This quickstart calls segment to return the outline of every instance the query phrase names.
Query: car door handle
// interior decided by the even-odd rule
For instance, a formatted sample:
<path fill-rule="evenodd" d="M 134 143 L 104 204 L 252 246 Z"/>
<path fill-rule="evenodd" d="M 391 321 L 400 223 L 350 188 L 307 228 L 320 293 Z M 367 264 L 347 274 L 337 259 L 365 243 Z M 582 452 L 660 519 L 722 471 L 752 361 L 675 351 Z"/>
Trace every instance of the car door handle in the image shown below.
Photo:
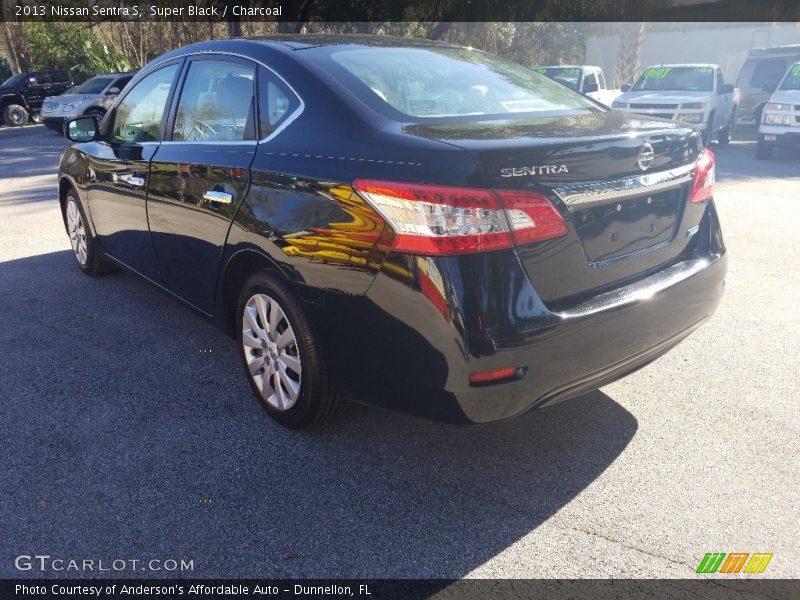
<path fill-rule="evenodd" d="M 222 191 L 216 190 L 210 190 L 205 192 L 202 199 L 212 202 L 223 204 L 228 204 L 232 203 L 233 199 L 233 194 Z"/>
<path fill-rule="evenodd" d="M 129 173 L 121 175 L 115 174 L 114 173 L 113 178 L 115 182 L 122 182 L 135 187 L 144 187 L 145 183 L 144 177 L 137 173 Z"/>

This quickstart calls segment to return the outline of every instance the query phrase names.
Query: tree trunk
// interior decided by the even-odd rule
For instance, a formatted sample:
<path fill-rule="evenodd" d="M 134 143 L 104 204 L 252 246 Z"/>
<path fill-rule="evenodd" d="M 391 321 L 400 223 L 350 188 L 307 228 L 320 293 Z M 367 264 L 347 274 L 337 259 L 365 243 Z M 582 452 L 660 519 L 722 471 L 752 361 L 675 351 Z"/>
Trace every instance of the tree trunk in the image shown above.
<path fill-rule="evenodd" d="M 617 62 L 615 72 L 616 85 L 632 84 L 639 75 L 641 51 L 649 23 L 643 22 L 619 23 L 619 37 L 620 43 L 617 56 Z"/>

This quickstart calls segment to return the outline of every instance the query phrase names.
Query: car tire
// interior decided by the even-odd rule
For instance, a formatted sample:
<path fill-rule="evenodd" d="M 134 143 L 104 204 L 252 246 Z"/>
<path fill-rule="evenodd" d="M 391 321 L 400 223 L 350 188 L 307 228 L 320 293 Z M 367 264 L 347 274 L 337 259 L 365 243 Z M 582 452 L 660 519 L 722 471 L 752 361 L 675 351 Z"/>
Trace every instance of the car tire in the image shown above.
<path fill-rule="evenodd" d="M 730 120 L 724 129 L 720 130 L 717 135 L 717 140 L 720 145 L 728 145 L 731 141 L 733 129 L 735 121 L 735 115 L 736 111 L 734 109 L 731 114 Z"/>
<path fill-rule="evenodd" d="M 767 159 L 771 158 L 773 150 L 773 146 L 769 143 L 764 140 L 762 135 L 759 135 L 757 143 L 756 150 L 755 154 L 757 159 Z"/>
<path fill-rule="evenodd" d="M 302 429 L 322 424 L 339 414 L 347 403 L 342 393 L 330 385 L 320 344 L 312 330 L 306 313 L 288 285 L 272 272 L 266 270 L 258 272 L 249 278 L 243 287 L 238 300 L 236 324 L 240 351 L 245 372 L 252 388 L 264 409 L 278 423 L 291 429 Z"/>
<path fill-rule="evenodd" d="M 95 240 L 86 224 L 87 222 L 85 215 L 76 191 L 72 188 L 67 194 L 63 209 L 63 216 L 65 227 L 70 238 L 73 254 L 80 269 L 85 273 L 92 276 L 101 276 L 116 270 L 114 266 L 102 257 L 97 247 Z"/>
<path fill-rule="evenodd" d="M 3 122 L 10 126 L 22 126 L 28 123 L 29 119 L 29 113 L 23 106 L 16 104 L 8 104 L 3 111 Z"/>

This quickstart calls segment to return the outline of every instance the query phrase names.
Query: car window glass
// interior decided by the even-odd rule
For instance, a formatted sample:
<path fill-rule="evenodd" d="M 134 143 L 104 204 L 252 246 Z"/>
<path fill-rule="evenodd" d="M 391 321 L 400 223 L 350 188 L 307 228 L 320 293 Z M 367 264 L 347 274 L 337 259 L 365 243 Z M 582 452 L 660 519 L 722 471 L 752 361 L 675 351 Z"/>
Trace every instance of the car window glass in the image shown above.
<path fill-rule="evenodd" d="M 92 94 L 90 95 L 100 94 L 111 81 L 111 77 L 95 77 L 73 88 L 71 93 L 76 94 Z"/>
<path fill-rule="evenodd" d="M 607 87 L 604 76 L 605 75 L 601 72 L 597 74 L 601 90 L 602 89 L 606 89 Z"/>
<path fill-rule="evenodd" d="M 268 136 L 297 109 L 300 103 L 298 98 L 294 94 L 279 78 L 265 68 L 260 67 L 259 74 L 259 99 L 260 135 L 262 139 Z"/>
<path fill-rule="evenodd" d="M 785 72 L 787 65 L 785 60 L 781 59 L 771 59 L 760 61 L 756 64 L 750 81 L 751 87 L 756 87 L 760 88 L 768 84 L 775 84 L 781 79 Z"/>
<path fill-rule="evenodd" d="M 585 76 L 584 81 L 584 89 L 592 85 L 596 86 L 597 84 L 597 79 L 595 74 L 594 73 L 590 73 Z"/>
<path fill-rule="evenodd" d="M 780 90 L 800 90 L 800 61 L 790 68 L 780 86 Z"/>
<path fill-rule="evenodd" d="M 632 89 L 636 91 L 712 91 L 714 82 L 714 68 L 702 66 L 682 67 L 668 67 L 654 67 L 646 69 Z"/>
<path fill-rule="evenodd" d="M 113 87 L 117 87 L 119 90 L 123 90 L 128 83 L 129 83 L 132 78 L 132 76 L 128 76 L 124 77 L 121 77 L 116 80 L 112 86 Z"/>
<path fill-rule="evenodd" d="M 233 62 L 213 60 L 199 60 L 191 63 L 185 81 L 176 113 L 172 139 L 176 141 L 239 141 L 255 139 L 254 106 L 254 89 L 255 71 L 254 67 Z"/>
<path fill-rule="evenodd" d="M 376 48 L 338 51 L 331 54 L 332 60 L 371 90 L 375 96 L 396 110 L 408 116 L 420 118 L 463 117 L 476 118 L 522 113 L 540 113 L 549 111 L 596 110 L 595 104 L 581 95 L 524 66 L 466 48 L 434 47 L 428 48 L 411 47 L 407 48 Z"/>
<path fill-rule="evenodd" d="M 716 71 L 716 81 L 717 89 L 719 92 L 724 84 L 724 80 L 721 71 Z"/>
<path fill-rule="evenodd" d="M 136 85 L 125 97 L 116 109 L 114 124 L 112 131 L 112 140 L 117 141 L 132 142 L 155 141 L 161 139 L 161 125 L 166 105 L 179 65 L 173 64 L 158 70 L 150 74 L 140 81 Z"/>
<path fill-rule="evenodd" d="M 574 67 L 551 67 L 547 68 L 536 68 L 535 71 L 573 89 L 578 91 L 581 75 L 581 69 Z"/>

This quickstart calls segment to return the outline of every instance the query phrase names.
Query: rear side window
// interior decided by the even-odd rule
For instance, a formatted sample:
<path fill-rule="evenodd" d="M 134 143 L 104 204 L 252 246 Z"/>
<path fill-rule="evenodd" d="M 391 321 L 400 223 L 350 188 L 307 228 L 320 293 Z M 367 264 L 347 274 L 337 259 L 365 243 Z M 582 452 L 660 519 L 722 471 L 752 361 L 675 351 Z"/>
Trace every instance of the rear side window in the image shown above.
<path fill-rule="evenodd" d="M 114 125 L 112 129 L 112 140 L 122 142 L 136 142 L 157 141 L 162 138 L 162 124 L 167 100 L 171 91 L 179 65 L 173 64 L 162 68 L 148 75 L 138 82 L 120 103 L 115 112 Z"/>
<path fill-rule="evenodd" d="M 787 67 L 787 61 L 782 59 L 770 59 L 758 61 L 755 65 L 750 81 L 750 87 L 755 87 L 760 88 L 768 84 L 777 84 L 783 76 Z"/>
<path fill-rule="evenodd" d="M 593 111 L 597 109 L 587 98 L 526 67 L 481 52 L 463 48 L 441 47 L 406 47 L 400 48 L 370 48 L 338 51 L 331 54 L 331 58 L 364 85 L 383 102 L 405 115 L 424 118 L 501 116 L 516 113 L 533 113 L 582 109 Z"/>
<path fill-rule="evenodd" d="M 196 60 L 191 63 L 182 90 L 176 114 L 172 140 L 178 141 L 242 141 L 255 139 L 254 104 L 255 67 L 236 62 L 216 60 Z"/>
<path fill-rule="evenodd" d="M 114 83 L 112 87 L 116 87 L 120 90 L 123 90 L 125 88 L 132 78 L 132 76 L 124 76 L 126 77 L 121 77 L 117 79 Z"/>
<path fill-rule="evenodd" d="M 273 73 L 263 67 L 259 67 L 259 109 L 260 131 L 259 137 L 263 139 L 275 132 L 300 106 L 300 102 L 296 95 Z"/>

